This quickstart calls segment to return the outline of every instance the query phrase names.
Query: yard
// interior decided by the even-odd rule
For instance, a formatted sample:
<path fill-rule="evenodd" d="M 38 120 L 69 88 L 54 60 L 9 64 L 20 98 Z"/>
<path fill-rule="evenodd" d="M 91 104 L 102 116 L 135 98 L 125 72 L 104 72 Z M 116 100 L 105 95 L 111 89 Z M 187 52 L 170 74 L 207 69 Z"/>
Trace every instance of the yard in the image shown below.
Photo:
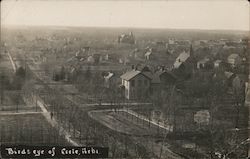
<path fill-rule="evenodd" d="M 6 115 L 1 115 L 0 118 L 0 141 L 1 143 L 12 144 L 17 144 L 38 145 L 68 145 L 63 136 L 59 136 L 58 133 L 55 128 L 51 127 L 51 126 L 45 119 L 42 114 L 36 113 L 37 114 L 27 113 L 28 114 L 22 113 L 24 114 Z"/>

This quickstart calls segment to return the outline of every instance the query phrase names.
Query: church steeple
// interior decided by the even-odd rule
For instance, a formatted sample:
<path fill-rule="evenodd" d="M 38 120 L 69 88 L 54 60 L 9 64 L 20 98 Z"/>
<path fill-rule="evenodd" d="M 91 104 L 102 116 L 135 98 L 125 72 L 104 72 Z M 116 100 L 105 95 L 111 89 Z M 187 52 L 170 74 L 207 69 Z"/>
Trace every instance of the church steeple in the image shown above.
<path fill-rule="evenodd" d="M 190 57 L 193 57 L 193 48 L 191 43 L 189 51 Z"/>

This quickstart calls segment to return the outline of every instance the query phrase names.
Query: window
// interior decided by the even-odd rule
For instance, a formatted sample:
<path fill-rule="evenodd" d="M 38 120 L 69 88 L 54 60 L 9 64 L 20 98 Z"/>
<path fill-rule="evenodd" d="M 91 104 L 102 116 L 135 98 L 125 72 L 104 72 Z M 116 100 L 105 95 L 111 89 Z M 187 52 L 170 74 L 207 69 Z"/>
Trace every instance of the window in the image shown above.
<path fill-rule="evenodd" d="M 131 87 L 134 87 L 135 85 L 135 81 L 133 79 L 131 82 Z"/>
<path fill-rule="evenodd" d="M 138 86 L 140 87 L 142 83 L 142 81 L 140 80 L 138 80 Z"/>
<path fill-rule="evenodd" d="M 144 85 L 147 86 L 147 80 L 144 80 Z"/>

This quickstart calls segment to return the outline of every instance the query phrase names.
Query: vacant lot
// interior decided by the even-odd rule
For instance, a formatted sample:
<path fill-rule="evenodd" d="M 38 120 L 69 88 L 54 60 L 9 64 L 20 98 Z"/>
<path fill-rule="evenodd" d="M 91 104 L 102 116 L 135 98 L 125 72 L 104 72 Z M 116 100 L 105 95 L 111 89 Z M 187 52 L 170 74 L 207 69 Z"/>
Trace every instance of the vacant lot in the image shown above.
<path fill-rule="evenodd" d="M 0 118 L 0 142 L 3 143 L 15 143 L 33 145 L 54 145 L 52 144 L 59 145 L 57 144 L 63 145 L 67 145 L 67 143 L 62 136 L 59 136 L 57 131 L 48 124 L 42 114 L 17 114 L 15 115 L 1 115 Z"/>

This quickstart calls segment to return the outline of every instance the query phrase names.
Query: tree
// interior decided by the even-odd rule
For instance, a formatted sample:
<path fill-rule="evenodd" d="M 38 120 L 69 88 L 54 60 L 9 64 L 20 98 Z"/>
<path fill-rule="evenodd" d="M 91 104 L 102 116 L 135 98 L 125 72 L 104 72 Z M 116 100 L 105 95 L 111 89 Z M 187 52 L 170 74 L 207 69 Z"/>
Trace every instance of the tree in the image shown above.
<path fill-rule="evenodd" d="M 92 75 L 89 65 L 85 73 L 85 78 L 89 83 L 89 81 L 91 78 Z"/>
<path fill-rule="evenodd" d="M 12 89 L 18 90 L 22 89 L 22 87 L 25 81 L 26 76 L 26 72 L 24 68 L 23 67 L 19 67 L 16 72 L 14 77 L 13 78 L 12 84 L 10 85 L 12 85 Z"/>
<path fill-rule="evenodd" d="M 16 112 L 18 112 L 19 106 L 21 99 L 21 92 L 16 92 L 12 97 L 12 99 L 16 106 Z"/>
<path fill-rule="evenodd" d="M 16 76 L 17 76 L 24 79 L 26 75 L 26 71 L 22 66 L 18 68 L 16 72 Z"/>
<path fill-rule="evenodd" d="M 61 68 L 60 75 L 60 80 L 64 80 L 66 75 L 65 69 L 63 65 Z"/>

